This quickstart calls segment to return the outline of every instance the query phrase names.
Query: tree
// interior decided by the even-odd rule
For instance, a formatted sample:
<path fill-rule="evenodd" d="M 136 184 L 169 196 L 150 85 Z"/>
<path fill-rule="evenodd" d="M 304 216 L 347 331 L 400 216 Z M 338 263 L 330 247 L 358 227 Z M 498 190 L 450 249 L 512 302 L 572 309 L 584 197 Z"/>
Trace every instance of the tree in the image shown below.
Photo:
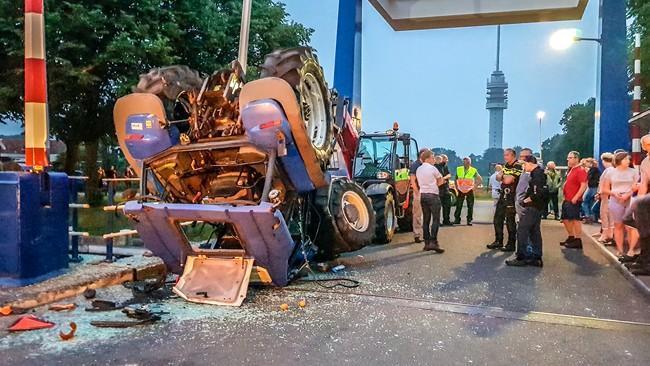
<path fill-rule="evenodd" d="M 454 167 L 461 165 L 462 165 L 462 158 L 460 158 L 454 150 L 440 147 L 436 147 L 438 148 L 433 148 L 432 151 L 437 155 L 443 155 L 443 154 L 447 156 L 449 160 L 448 163 L 449 168 L 450 166 L 450 170 Z"/>
<path fill-rule="evenodd" d="M 112 110 L 115 100 L 128 92 L 137 81 L 138 75 L 155 67 L 173 64 L 185 64 L 204 73 L 210 73 L 224 66 L 237 57 L 241 4 L 239 0 L 101 0 L 74 2 L 45 0 L 45 11 L 50 132 L 65 142 L 68 148 L 65 161 L 66 171 L 73 172 L 78 156 L 78 145 L 84 143 L 86 147 L 86 174 L 95 180 L 99 140 L 114 133 Z M 0 119 L 23 120 L 23 4 L 12 0 L 0 0 Z M 288 19 L 284 5 L 270 0 L 254 0 L 250 32 L 249 63 L 253 65 L 261 64 L 264 55 L 276 49 L 307 44 L 313 31 Z M 249 76 L 256 77 L 256 68 L 252 67 Z M 92 189 L 99 185 L 92 181 L 87 185 Z"/>
<path fill-rule="evenodd" d="M 572 105 L 564 111 L 563 116 L 559 123 L 562 127 L 562 134 L 557 134 L 543 142 L 543 155 L 546 161 L 553 160 L 557 162 L 564 162 L 569 151 L 574 150 L 580 152 L 583 157 L 591 156 L 593 153 L 593 143 L 594 127 L 595 99 L 591 98 L 585 103 L 577 103 Z"/>

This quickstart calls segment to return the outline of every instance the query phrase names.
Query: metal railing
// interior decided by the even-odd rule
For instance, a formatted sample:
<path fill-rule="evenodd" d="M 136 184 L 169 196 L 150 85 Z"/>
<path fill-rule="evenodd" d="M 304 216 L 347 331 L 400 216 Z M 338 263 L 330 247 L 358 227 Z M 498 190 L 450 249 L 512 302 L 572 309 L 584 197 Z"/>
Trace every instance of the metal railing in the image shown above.
<path fill-rule="evenodd" d="M 79 255 L 79 237 L 90 237 L 89 232 L 78 231 L 79 225 L 79 210 L 91 208 L 88 203 L 77 203 L 79 192 L 84 190 L 88 177 L 84 176 L 69 176 L 70 186 L 70 200 L 69 207 L 71 211 L 71 224 L 69 228 L 70 262 L 81 262 L 82 258 Z M 112 262 L 114 258 L 113 238 L 125 237 L 130 238 L 138 233 L 136 230 L 128 229 L 114 232 L 114 224 L 115 215 L 109 215 L 108 220 L 108 226 L 111 232 L 101 235 L 105 245 L 105 262 Z M 107 212 L 112 211 L 114 212 L 123 208 L 123 205 L 115 205 L 116 185 L 122 182 L 139 182 L 139 178 L 104 178 L 101 183 L 106 183 L 107 187 L 107 197 L 108 205 L 103 207 L 103 211 Z"/>

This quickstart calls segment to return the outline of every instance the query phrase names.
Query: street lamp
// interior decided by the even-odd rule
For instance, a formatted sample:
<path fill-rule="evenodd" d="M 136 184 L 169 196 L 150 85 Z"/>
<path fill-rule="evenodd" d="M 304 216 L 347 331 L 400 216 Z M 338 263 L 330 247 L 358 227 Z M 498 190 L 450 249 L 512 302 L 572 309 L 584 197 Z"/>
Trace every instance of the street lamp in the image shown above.
<path fill-rule="evenodd" d="M 580 31 L 575 28 L 569 28 L 567 29 L 562 29 L 558 30 L 552 34 L 549 40 L 549 43 L 552 48 L 556 50 L 565 50 L 572 46 L 575 43 L 581 41 L 592 41 L 596 42 L 602 47 L 602 40 L 599 38 L 595 38 L 579 37 Z M 594 154 L 598 150 L 597 145 L 599 145 L 600 137 L 600 105 L 601 91 L 600 91 L 602 80 L 596 84 L 596 93 L 597 97 L 596 102 L 596 112 L 594 124 Z M 597 80 L 601 79 L 601 74 L 602 70 L 598 70 Z M 598 68 L 601 69 L 601 62 L 599 57 Z M 541 129 L 541 121 L 540 123 L 540 131 Z"/>
<path fill-rule="evenodd" d="M 544 119 L 546 112 L 539 110 L 536 115 L 539 122 L 539 136 L 540 156 L 540 160 L 543 160 L 542 149 L 543 151 L 542 144 L 542 120 Z"/>
<path fill-rule="evenodd" d="M 550 47 L 556 50 L 563 50 L 567 49 L 575 43 L 579 41 L 593 41 L 601 43 L 599 38 L 588 38 L 579 36 L 580 31 L 575 28 L 570 28 L 566 29 L 561 29 L 553 33 L 549 40 Z"/>

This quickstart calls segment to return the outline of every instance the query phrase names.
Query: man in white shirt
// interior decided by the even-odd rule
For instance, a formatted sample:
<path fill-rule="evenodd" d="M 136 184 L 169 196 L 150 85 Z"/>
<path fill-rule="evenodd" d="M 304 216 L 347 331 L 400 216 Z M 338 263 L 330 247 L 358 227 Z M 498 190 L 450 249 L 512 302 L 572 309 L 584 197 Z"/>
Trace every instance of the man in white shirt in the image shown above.
<path fill-rule="evenodd" d="M 499 199 L 500 195 L 501 182 L 497 180 L 497 175 L 503 170 L 503 166 L 499 164 L 498 163 L 495 167 L 495 172 L 490 176 L 489 181 L 489 187 L 491 191 L 491 195 L 493 199 L 494 204 L 495 208 Z"/>
<path fill-rule="evenodd" d="M 424 251 L 434 251 L 437 253 L 443 253 L 444 249 L 440 248 L 437 237 L 440 222 L 441 202 L 439 195 L 439 186 L 444 184 L 444 180 L 438 169 L 434 166 L 435 162 L 433 151 L 427 150 L 420 155 L 420 160 L 424 163 L 416 170 L 416 177 L 420 192 L 423 215 L 423 234 L 425 242 Z"/>

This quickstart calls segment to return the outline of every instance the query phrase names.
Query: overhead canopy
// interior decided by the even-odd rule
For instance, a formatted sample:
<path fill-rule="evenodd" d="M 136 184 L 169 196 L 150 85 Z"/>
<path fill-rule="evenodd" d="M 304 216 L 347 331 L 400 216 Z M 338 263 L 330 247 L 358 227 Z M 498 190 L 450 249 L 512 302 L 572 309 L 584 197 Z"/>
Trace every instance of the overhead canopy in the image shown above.
<path fill-rule="evenodd" d="M 369 0 L 370 2 L 392 27 L 395 31 L 489 25 L 538 22 L 581 19 L 587 4 L 589 0 Z"/>

